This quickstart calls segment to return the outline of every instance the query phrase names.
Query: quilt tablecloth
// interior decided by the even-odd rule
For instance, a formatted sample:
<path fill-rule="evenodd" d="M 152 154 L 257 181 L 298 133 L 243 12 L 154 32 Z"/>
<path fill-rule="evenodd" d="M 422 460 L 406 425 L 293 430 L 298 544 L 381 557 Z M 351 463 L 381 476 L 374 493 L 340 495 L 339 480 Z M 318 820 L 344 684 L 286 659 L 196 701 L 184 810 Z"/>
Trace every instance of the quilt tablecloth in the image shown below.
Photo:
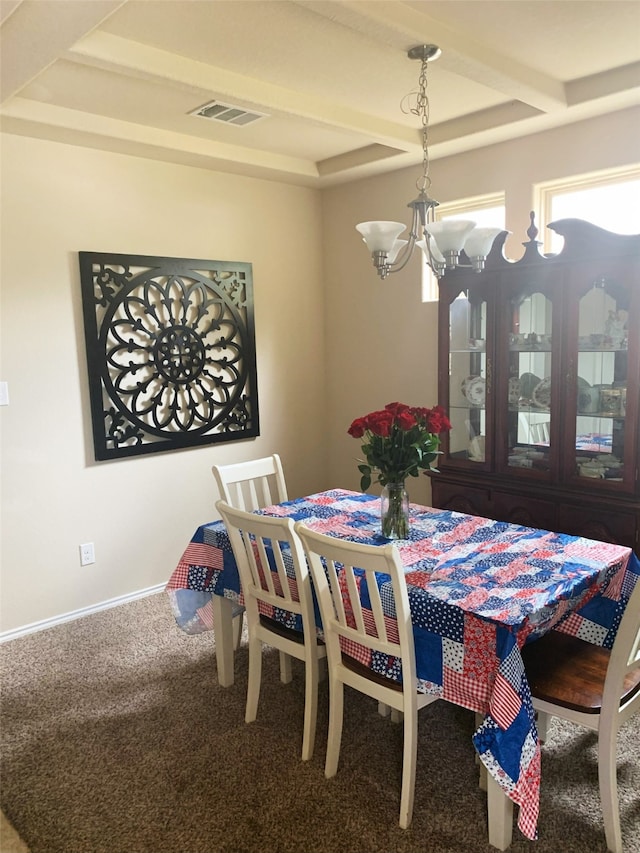
<path fill-rule="evenodd" d="M 640 575 L 640 563 L 630 548 L 412 504 L 409 539 L 396 542 L 406 573 L 415 642 L 418 689 L 483 714 L 485 719 L 472 738 L 480 758 L 508 796 L 519 806 L 518 826 L 526 837 L 535 839 L 539 803 L 540 751 L 530 693 L 520 653 L 521 646 L 554 627 L 610 649 L 629 595 Z M 177 623 L 188 634 L 212 629 L 211 595 L 221 595 L 242 603 L 238 574 L 226 531 L 221 521 L 199 526 L 166 587 Z M 265 514 L 292 517 L 319 531 L 353 541 L 375 544 L 388 542 L 380 535 L 379 498 L 344 490 L 333 490 L 260 510 Z M 388 677 L 401 678 L 396 662 L 381 655 L 362 661 Z M 389 615 L 393 617 L 393 601 L 383 595 L 389 603 Z M 380 575 L 381 588 L 388 581 Z"/>

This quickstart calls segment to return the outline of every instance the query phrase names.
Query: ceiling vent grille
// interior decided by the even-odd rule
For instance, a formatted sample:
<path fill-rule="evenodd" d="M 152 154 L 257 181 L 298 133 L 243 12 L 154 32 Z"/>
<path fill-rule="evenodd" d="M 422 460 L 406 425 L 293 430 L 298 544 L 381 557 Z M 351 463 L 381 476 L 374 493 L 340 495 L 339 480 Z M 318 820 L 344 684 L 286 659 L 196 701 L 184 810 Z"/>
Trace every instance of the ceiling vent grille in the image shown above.
<path fill-rule="evenodd" d="M 268 116 L 266 114 L 250 111 L 236 105 L 227 104 L 217 101 L 211 101 L 188 114 L 205 118 L 209 120 L 215 121 L 236 126 L 245 126 Z"/>

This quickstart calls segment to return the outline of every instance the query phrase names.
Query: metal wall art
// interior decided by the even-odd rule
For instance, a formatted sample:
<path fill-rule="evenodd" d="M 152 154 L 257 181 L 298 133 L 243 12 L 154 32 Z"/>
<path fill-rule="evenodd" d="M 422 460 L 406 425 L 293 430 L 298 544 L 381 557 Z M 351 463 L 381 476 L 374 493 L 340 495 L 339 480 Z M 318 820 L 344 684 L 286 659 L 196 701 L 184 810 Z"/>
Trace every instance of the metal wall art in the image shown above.
<path fill-rule="evenodd" d="M 259 436 L 252 273 L 251 264 L 245 263 L 79 252 L 95 458 L 103 460 Z"/>

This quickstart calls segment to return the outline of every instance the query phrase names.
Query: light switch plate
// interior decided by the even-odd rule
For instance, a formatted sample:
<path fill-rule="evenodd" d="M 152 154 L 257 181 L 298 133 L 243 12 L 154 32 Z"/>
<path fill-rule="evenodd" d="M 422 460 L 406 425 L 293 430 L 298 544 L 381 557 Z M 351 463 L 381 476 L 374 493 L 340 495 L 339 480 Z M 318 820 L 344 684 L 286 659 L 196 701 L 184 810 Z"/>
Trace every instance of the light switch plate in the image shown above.
<path fill-rule="evenodd" d="M 9 397 L 8 382 L 4 381 L 0 381 L 0 406 L 4 406 L 9 405 Z"/>

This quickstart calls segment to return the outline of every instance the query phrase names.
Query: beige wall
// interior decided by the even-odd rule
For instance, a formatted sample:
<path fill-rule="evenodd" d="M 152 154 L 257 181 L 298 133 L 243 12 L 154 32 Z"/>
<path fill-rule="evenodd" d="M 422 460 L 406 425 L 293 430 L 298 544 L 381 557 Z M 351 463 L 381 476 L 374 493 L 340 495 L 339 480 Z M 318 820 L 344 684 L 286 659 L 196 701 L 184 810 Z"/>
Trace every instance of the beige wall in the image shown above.
<path fill-rule="evenodd" d="M 330 479 L 335 485 L 357 489 L 359 480 L 355 459 L 361 445 L 345 433 L 352 419 L 397 399 L 412 405 L 433 406 L 437 401 L 437 305 L 421 303 L 420 258 L 413 258 L 405 269 L 381 282 L 354 226 L 361 221 L 382 219 L 409 222 L 407 204 L 417 193 L 415 185 L 420 166 L 323 191 L 323 200 L 327 327 L 328 413 Z M 530 210 L 534 209 L 533 184 L 578 174 L 637 163 L 640 138 L 640 108 L 633 109 L 432 162 L 432 195 L 442 203 L 492 192 L 506 193 L 506 227 L 513 232 L 506 245 L 506 255 L 517 260 L 522 256 Z M 408 482 L 410 500 L 429 503 L 431 491 L 426 476 Z"/>
<path fill-rule="evenodd" d="M 9 135 L 2 137 L 2 200 L 1 379 L 9 382 L 10 405 L 0 409 L 2 498 L 1 629 L 2 633 L 166 582 L 196 525 L 214 517 L 215 490 L 210 465 L 280 452 L 292 497 L 328 487 L 324 452 L 325 385 L 320 197 L 318 191 Z M 244 261 L 253 263 L 261 435 L 258 439 L 109 462 L 93 462 L 77 252 L 81 250 Z M 79 566 L 78 544 L 95 542 L 96 564 L 85 568 Z"/>
<path fill-rule="evenodd" d="M 1 631 L 5 632 L 165 582 L 197 524 L 214 516 L 211 465 L 280 451 L 292 497 L 332 486 L 357 488 L 359 443 L 345 434 L 352 419 L 395 399 L 426 406 L 436 404 L 436 305 L 421 303 L 419 259 L 381 283 L 353 226 L 364 219 L 407 219 L 406 203 L 414 196 L 418 167 L 319 192 L 295 187 L 7 135 L 2 140 L 2 203 L 1 378 L 10 382 L 11 406 L 0 409 L 2 499 Z M 106 463 L 93 463 L 77 255 L 80 250 L 250 261 L 253 265 L 262 435 L 259 439 Z M 507 198 L 508 256 L 519 258 L 533 204 L 532 183 L 637 162 L 640 110 L 634 109 L 432 163 L 433 193 L 441 202 L 504 189 Z M 91 567 L 79 567 L 78 544 L 93 540 L 98 561 Z M 427 478 L 409 482 L 411 500 L 428 503 L 430 494 Z"/>

